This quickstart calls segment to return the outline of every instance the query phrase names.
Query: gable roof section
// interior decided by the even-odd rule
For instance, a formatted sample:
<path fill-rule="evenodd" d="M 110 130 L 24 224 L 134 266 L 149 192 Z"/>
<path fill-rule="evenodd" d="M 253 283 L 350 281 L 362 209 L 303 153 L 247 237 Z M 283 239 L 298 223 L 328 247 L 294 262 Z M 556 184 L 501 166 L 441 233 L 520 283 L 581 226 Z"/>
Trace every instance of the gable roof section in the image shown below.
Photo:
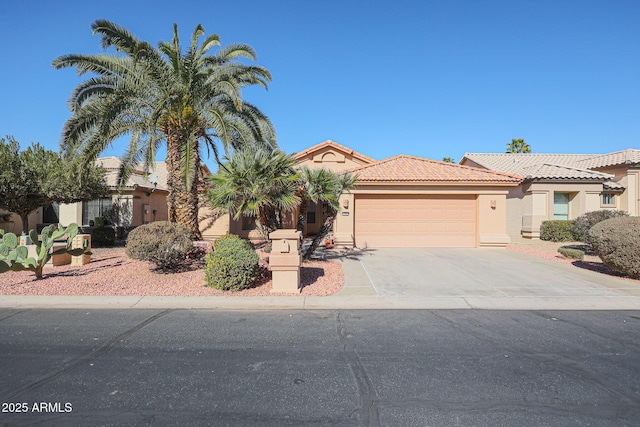
<path fill-rule="evenodd" d="M 615 177 L 609 174 L 583 169 L 567 166 L 544 163 L 521 168 L 520 173 L 526 177 L 526 179 L 553 179 L 588 180 L 603 181 L 612 179 Z"/>
<path fill-rule="evenodd" d="M 141 163 L 133 170 L 131 175 L 125 184 L 125 188 L 136 189 L 136 188 L 149 189 L 168 190 L 166 162 L 155 162 L 154 167 L 150 170 L 148 175 L 144 173 Z M 105 177 L 108 186 L 115 189 L 118 183 L 117 179 L 121 160 L 113 155 L 109 157 L 99 158 L 95 162 L 106 169 Z M 157 184 L 152 183 L 149 179 L 154 175 L 158 175 Z"/>
<path fill-rule="evenodd" d="M 636 149 L 628 149 L 601 155 L 597 155 L 587 159 L 581 160 L 576 163 L 577 166 L 589 169 L 593 169 L 619 165 L 640 164 L 640 150 Z"/>
<path fill-rule="evenodd" d="M 523 177 L 510 174 L 480 169 L 462 165 L 406 155 L 399 155 L 371 164 L 352 169 L 348 172 L 358 176 L 358 182 L 393 182 L 397 183 L 408 182 L 466 183 L 519 184 Z"/>
<path fill-rule="evenodd" d="M 363 163 L 368 164 L 376 162 L 376 160 L 370 157 L 364 155 L 352 149 L 331 140 L 327 140 L 306 149 L 300 152 L 294 154 L 294 158 L 298 160 L 303 158 L 307 156 L 311 156 L 313 153 L 322 151 L 328 149 L 328 148 L 333 149 L 346 155 L 349 155 Z"/>

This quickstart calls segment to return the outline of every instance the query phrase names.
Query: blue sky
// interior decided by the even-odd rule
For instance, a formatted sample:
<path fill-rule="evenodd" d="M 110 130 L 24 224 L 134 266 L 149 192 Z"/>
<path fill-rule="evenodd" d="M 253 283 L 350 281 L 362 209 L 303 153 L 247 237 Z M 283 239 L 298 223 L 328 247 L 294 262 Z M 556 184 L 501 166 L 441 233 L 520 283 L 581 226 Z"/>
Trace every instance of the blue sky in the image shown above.
<path fill-rule="evenodd" d="M 569 1 L 560 0 L 372 1 L 327 0 L 320 2 L 303 0 L 192 1 L 179 4 L 163 0 L 148 2 L 127 1 L 95 2 L 37 0 L 26 2 L 3 1 L 0 5 L 0 36 L 2 43 L 0 135 L 14 135 L 25 147 L 33 141 L 57 150 L 63 122 L 70 116 L 66 102 L 72 90 L 81 80 L 73 70 L 53 70 L 51 60 L 66 53 L 100 53 L 99 38 L 91 34 L 90 23 L 99 18 L 112 20 L 153 44 L 171 39 L 173 22 L 178 24 L 185 46 L 197 22 L 203 25 L 207 33 L 219 33 L 223 44 L 245 42 L 257 50 L 258 63 L 271 71 L 274 79 L 267 92 L 257 88 L 244 91 L 245 98 L 259 107 L 275 123 L 280 147 L 287 152 L 299 151 L 329 138 L 379 160 L 400 153 L 439 159 L 449 155 L 459 161 L 465 152 L 502 152 L 512 138 L 524 138 L 535 152 L 598 153 L 639 147 L 640 133 L 640 4 L 637 0 Z M 103 154 L 120 155 L 125 151 L 122 141 Z"/>

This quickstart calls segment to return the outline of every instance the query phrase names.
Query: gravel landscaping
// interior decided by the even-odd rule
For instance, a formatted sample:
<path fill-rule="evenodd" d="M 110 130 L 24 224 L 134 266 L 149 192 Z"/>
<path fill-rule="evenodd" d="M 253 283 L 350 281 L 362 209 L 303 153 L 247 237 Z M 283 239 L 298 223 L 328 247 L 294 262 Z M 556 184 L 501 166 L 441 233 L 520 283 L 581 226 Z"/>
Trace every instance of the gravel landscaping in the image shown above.
<path fill-rule="evenodd" d="M 225 292 L 205 286 L 204 273 L 201 262 L 189 270 L 176 273 L 162 273 L 152 271 L 153 265 L 149 263 L 130 259 L 126 256 L 124 248 L 95 248 L 90 263 L 84 266 L 73 266 L 47 267 L 44 271 L 44 279 L 36 280 L 34 273 L 29 271 L 10 272 L 0 275 L 0 294 L 7 295 L 97 295 L 112 296 L 117 295 L 140 296 L 266 296 L 279 294 L 270 292 L 272 288 L 271 273 L 267 268 L 268 255 L 258 250 L 261 260 L 262 274 L 258 282 L 254 287 L 238 292 Z M 341 289 L 344 284 L 344 278 L 340 262 L 329 260 L 315 260 L 303 263 L 301 274 L 302 296 L 321 296 L 330 295 Z"/>
<path fill-rule="evenodd" d="M 599 257 L 592 255 L 586 255 L 582 261 L 579 261 L 565 257 L 557 251 L 560 246 L 580 246 L 585 244 L 578 242 L 556 242 L 527 239 L 513 239 L 507 249 L 547 259 L 585 269 L 612 276 L 618 277 L 633 282 L 640 283 L 640 280 L 632 279 L 623 275 L 620 273 L 611 269 L 604 264 Z"/>

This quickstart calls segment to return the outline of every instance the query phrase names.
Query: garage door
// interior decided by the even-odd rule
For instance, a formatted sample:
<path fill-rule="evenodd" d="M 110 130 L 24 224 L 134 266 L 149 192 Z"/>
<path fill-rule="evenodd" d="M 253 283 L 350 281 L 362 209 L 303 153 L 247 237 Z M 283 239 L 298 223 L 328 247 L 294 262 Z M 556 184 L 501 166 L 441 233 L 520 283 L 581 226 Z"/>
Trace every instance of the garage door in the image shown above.
<path fill-rule="evenodd" d="M 457 196 L 437 195 L 413 195 L 409 196 L 391 195 L 355 195 L 355 246 L 363 247 L 476 247 L 476 195 Z"/>

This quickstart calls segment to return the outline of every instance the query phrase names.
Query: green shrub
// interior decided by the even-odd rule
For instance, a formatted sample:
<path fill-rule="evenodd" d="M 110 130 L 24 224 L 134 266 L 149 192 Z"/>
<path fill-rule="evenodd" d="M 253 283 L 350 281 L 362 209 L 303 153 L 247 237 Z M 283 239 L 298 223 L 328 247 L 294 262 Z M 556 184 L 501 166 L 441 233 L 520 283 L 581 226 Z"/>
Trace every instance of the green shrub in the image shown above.
<path fill-rule="evenodd" d="M 619 217 L 603 221 L 593 226 L 589 232 L 589 240 L 595 251 L 605 264 L 611 268 L 633 278 L 640 278 L 640 217 Z"/>
<path fill-rule="evenodd" d="M 249 240 L 240 238 L 239 236 L 232 234 L 226 234 L 214 240 L 214 250 L 218 250 L 229 247 L 236 248 L 241 248 L 249 250 L 254 250 L 254 246 Z"/>
<path fill-rule="evenodd" d="M 558 247 L 558 252 L 562 255 L 568 258 L 574 259 L 582 261 L 584 259 L 585 253 L 584 251 L 578 249 L 567 247 L 560 247 L 559 249 Z"/>
<path fill-rule="evenodd" d="M 571 220 L 550 220 L 548 221 L 543 221 L 540 228 L 540 239 L 543 240 L 557 242 L 569 241 L 573 241 L 573 237 L 571 233 Z"/>
<path fill-rule="evenodd" d="M 193 249 L 192 234 L 190 230 L 186 225 L 162 221 L 159 221 L 137 227 L 129 233 L 126 246 L 126 252 L 129 257 L 140 260 L 149 261 L 155 264 L 158 268 L 167 270 L 175 268 L 182 264 L 185 260 L 188 253 Z"/>
<path fill-rule="evenodd" d="M 589 243 L 589 231 L 595 224 L 608 219 L 620 217 L 629 215 L 625 211 L 617 210 L 600 210 L 596 211 L 588 212 L 574 219 L 571 225 L 571 232 L 575 241 Z"/>
<path fill-rule="evenodd" d="M 218 247 L 214 252 L 210 252 L 206 257 L 205 274 L 205 279 L 208 286 L 218 289 L 228 291 L 237 291 L 251 287 L 255 282 L 259 273 L 259 258 L 255 251 L 246 247 L 240 247 L 240 243 L 225 243 L 222 248 Z"/>
<path fill-rule="evenodd" d="M 92 237 L 91 243 L 92 247 L 111 247 L 115 245 L 116 235 L 115 230 L 111 227 L 98 227 L 93 229 L 91 233 Z"/>

